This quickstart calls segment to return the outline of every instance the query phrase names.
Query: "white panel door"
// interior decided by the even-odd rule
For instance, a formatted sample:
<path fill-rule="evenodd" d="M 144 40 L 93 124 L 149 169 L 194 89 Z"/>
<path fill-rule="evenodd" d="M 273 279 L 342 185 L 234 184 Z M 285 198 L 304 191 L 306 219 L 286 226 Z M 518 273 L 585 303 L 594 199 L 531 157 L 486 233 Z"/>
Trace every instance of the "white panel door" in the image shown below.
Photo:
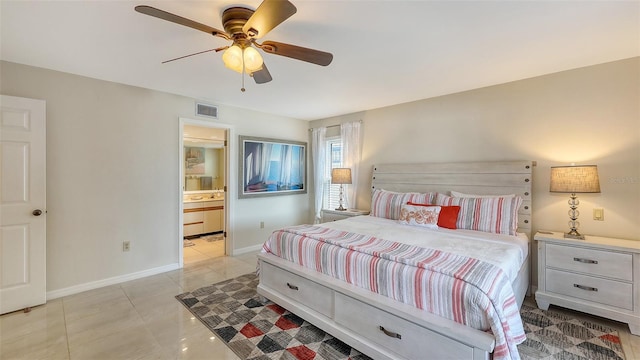
<path fill-rule="evenodd" d="M 46 302 L 46 186 L 45 180 L 46 140 L 45 101 L 0 95 L 0 314 L 35 306 Z"/>

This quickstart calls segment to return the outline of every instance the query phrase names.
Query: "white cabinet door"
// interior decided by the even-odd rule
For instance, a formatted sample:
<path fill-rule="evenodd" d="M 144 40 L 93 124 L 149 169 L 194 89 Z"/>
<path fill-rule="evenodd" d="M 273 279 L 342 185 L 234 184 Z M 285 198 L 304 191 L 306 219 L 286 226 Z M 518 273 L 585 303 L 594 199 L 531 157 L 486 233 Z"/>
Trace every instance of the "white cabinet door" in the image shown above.
<path fill-rule="evenodd" d="M 223 220 L 224 202 L 222 201 L 213 201 L 209 202 L 205 202 L 203 206 L 204 214 L 204 233 L 217 232 L 224 230 Z"/>
<path fill-rule="evenodd" d="M 0 95 L 0 248 L 0 314 L 46 303 L 46 193 L 45 170 L 46 152 L 45 101 Z"/>

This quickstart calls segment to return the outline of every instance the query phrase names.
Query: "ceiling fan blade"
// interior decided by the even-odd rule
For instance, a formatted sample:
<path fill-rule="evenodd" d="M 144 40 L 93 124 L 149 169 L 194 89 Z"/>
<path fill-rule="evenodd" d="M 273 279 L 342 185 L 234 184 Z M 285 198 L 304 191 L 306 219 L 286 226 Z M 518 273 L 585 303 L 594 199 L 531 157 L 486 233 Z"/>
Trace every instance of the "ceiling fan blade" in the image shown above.
<path fill-rule="evenodd" d="M 272 80 L 272 77 L 266 66 L 267 65 L 263 63 L 262 68 L 259 70 L 252 73 L 251 75 L 254 79 L 254 80 L 257 84 L 261 84 L 269 82 Z"/>
<path fill-rule="evenodd" d="M 198 52 L 183 56 L 179 57 L 164 61 L 161 63 L 163 64 L 174 61 L 197 55 L 209 52 L 214 51 L 218 52 L 227 48 L 229 47 L 227 46 L 224 47 L 216 48 Z"/>
<path fill-rule="evenodd" d="M 208 33 L 214 36 L 217 36 L 225 39 L 230 40 L 230 38 L 224 31 L 216 29 L 207 25 L 202 24 L 186 18 L 149 6 L 145 5 L 140 5 L 135 7 L 136 11 L 141 13 L 188 27 Z"/>
<path fill-rule="evenodd" d="M 249 36 L 249 37 L 258 39 L 266 35 L 270 31 L 291 16 L 296 13 L 297 9 L 292 3 L 286 0 L 264 0 L 248 20 L 243 27 L 243 32 Z"/>
<path fill-rule="evenodd" d="M 271 41 L 266 41 L 259 45 L 258 45 L 261 49 L 268 53 L 289 57 L 291 58 L 308 62 L 323 66 L 329 65 L 333 59 L 333 55 L 330 53 L 298 46 L 289 44 Z"/>

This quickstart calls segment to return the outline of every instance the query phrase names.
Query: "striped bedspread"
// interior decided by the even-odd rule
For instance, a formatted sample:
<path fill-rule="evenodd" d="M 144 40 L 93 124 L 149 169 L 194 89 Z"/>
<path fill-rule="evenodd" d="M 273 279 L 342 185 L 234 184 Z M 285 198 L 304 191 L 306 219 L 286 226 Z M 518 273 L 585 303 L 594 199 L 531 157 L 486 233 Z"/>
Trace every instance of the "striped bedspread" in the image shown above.
<path fill-rule="evenodd" d="M 477 329 L 491 331 L 497 340 L 493 355 L 494 359 L 520 359 L 516 345 L 525 340 L 524 330 L 510 282 L 501 269 L 492 264 L 468 257 L 433 249 L 423 248 L 377 238 L 370 236 L 310 225 L 301 225 L 275 231 L 263 246 L 263 251 L 360 287 Z"/>

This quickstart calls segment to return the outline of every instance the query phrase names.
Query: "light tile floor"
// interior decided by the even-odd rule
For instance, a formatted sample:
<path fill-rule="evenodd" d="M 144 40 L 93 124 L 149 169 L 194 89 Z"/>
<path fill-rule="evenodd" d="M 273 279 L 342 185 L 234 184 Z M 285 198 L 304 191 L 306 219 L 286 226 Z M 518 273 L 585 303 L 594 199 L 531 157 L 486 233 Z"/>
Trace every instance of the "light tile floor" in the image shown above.
<path fill-rule="evenodd" d="M 181 304 L 173 297 L 178 294 L 254 271 L 256 267 L 256 252 L 234 257 L 223 257 L 223 241 L 208 242 L 197 240 L 196 245 L 185 251 L 185 265 L 182 269 L 85 292 L 49 301 L 44 305 L 33 308 L 30 313 L 16 312 L 0 316 L 0 359 L 158 359 L 239 359 L 236 355 L 232 352 Z"/>
<path fill-rule="evenodd" d="M 185 267 L 181 269 L 120 284 L 93 290 L 49 301 L 46 305 L 36 307 L 29 313 L 17 312 L 0 316 L 0 359 L 106 359 L 238 359 L 229 349 L 173 297 L 178 294 L 254 271 L 256 266 L 256 252 L 234 257 L 216 257 L 207 255 L 206 246 L 219 246 L 214 244 L 203 244 L 200 255 L 194 253 L 188 262 L 185 254 Z M 617 328 L 620 333 L 627 360 L 640 359 L 640 337 L 631 335 L 626 325 L 567 310 L 562 310 L 577 316 L 582 316 Z M 207 256 L 203 261 L 194 261 L 200 256 Z M 533 303 L 530 297 L 527 301 Z"/>

